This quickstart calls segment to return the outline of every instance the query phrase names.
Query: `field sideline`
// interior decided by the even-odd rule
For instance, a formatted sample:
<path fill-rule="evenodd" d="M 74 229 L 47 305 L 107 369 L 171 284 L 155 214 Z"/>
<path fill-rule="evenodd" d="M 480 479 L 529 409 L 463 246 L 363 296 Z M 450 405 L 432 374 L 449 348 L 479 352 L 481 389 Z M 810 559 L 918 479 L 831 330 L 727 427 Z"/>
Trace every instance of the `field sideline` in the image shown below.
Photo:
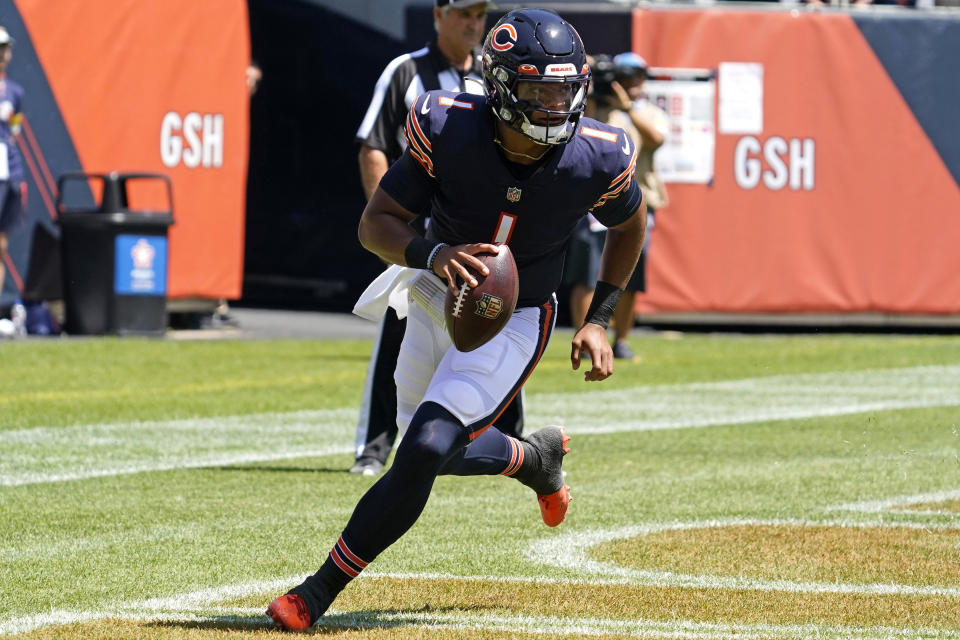
<path fill-rule="evenodd" d="M 329 616 L 310 633 L 337 638 L 960 638 L 960 338 L 949 336 L 823 336 L 645 335 L 632 340 L 641 362 L 621 364 L 611 380 L 587 386 L 568 366 L 569 331 L 560 330 L 527 387 L 528 426 L 565 423 L 574 440 L 565 467 L 574 498 L 567 521 L 555 530 L 542 526 L 532 492 L 508 478 L 440 478 L 421 521 L 344 592 Z M 28 638 L 164 638 L 277 637 L 262 614 L 266 604 L 321 564 L 358 498 L 373 480 L 346 474 L 370 340 L 264 340 L 190 343 L 108 339 L 0 344 L 5 374 L 0 380 L 0 635 Z"/>

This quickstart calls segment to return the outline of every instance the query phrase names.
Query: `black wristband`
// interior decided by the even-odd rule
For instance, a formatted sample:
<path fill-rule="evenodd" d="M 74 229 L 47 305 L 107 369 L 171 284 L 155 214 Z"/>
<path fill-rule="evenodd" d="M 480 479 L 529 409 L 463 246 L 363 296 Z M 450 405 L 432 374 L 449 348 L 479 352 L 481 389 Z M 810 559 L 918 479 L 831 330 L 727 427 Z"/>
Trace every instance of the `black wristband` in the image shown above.
<path fill-rule="evenodd" d="M 404 254 L 404 258 L 407 266 L 420 269 L 427 269 L 430 254 L 439 243 L 428 240 L 421 236 L 416 236 L 410 242 L 405 249 Z"/>
<path fill-rule="evenodd" d="M 608 328 L 615 309 L 620 298 L 623 292 L 621 288 L 606 282 L 598 281 L 594 291 L 592 300 L 586 315 L 585 323 L 593 323 L 601 326 L 605 329 Z"/>

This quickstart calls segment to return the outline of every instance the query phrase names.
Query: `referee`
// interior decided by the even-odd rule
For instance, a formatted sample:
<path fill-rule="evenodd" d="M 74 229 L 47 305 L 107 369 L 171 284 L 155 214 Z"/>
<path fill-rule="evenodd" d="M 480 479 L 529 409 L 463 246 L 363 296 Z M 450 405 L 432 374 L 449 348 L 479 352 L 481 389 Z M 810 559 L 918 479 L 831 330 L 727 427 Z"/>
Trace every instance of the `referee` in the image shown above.
<path fill-rule="evenodd" d="M 415 99 L 425 91 L 440 89 L 483 95 L 483 87 L 479 45 L 484 35 L 487 10 L 496 7 L 486 0 L 436 0 L 433 15 L 437 38 L 419 50 L 399 56 L 388 64 L 376 84 L 371 102 L 356 135 L 360 147 L 358 159 L 365 197 L 369 200 L 391 163 L 397 160 L 405 148 L 402 130 L 406 115 Z M 380 324 L 379 334 L 368 369 L 356 435 L 356 461 L 350 472 L 366 475 L 377 475 L 382 471 L 397 436 L 397 394 L 394 373 L 406 324 L 405 320 L 398 319 L 394 310 L 389 306 Z M 503 433 L 519 437 L 523 427 L 522 393 L 504 412 L 495 424 Z M 421 215 L 413 224 L 422 234 L 426 226 L 425 215 Z"/>

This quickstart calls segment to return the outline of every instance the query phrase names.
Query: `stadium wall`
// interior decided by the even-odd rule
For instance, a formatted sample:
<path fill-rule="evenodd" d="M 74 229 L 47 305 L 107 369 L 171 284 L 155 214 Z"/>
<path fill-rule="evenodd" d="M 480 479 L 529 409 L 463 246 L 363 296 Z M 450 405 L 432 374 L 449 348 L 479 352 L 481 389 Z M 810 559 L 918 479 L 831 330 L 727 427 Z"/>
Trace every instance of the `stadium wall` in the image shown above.
<path fill-rule="evenodd" d="M 5 288 L 4 301 L 9 302 L 26 283 L 30 250 L 38 230 L 56 236 L 56 177 L 65 172 L 149 171 L 168 174 L 173 183 L 175 225 L 170 229 L 168 294 L 173 298 L 238 298 L 241 292 L 249 118 L 245 73 L 250 57 L 247 9 L 244 0 L 173 0 L 145 3 L 134 0 L 16 0 L 0 4 L 0 19 L 16 40 L 9 76 L 25 87 L 24 111 L 27 123 L 19 143 L 27 159 L 28 223 L 11 235 L 14 276 Z"/>
<path fill-rule="evenodd" d="M 649 263 L 649 290 L 637 308 L 644 314 L 687 312 L 754 313 L 857 313 L 950 315 L 960 313 L 960 135 L 950 111 L 960 95 L 960 22 L 955 15 L 941 18 L 905 13 L 859 14 L 753 11 L 638 11 L 633 12 L 633 48 L 655 66 L 716 68 L 724 62 L 749 62 L 762 64 L 762 115 L 760 128 L 750 133 L 716 133 L 714 181 L 706 184 L 670 184 L 671 204 L 658 214 Z"/>
<path fill-rule="evenodd" d="M 297 0 L 249 0 L 232 0 L 138 3 L 133 0 L 17 0 L 0 4 L 0 19 L 18 39 L 10 75 L 27 87 L 28 146 L 35 166 L 28 175 L 30 224 L 11 239 L 12 258 L 23 280 L 32 234 L 56 234 L 52 178 L 66 171 L 151 170 L 169 173 L 174 181 L 176 227 L 171 228 L 171 297 L 237 298 L 242 292 L 245 303 L 346 310 L 381 265 L 356 242 L 355 225 L 363 206 L 352 137 L 380 71 L 390 58 L 431 38 L 430 8 L 421 3 L 406 9 L 407 38 L 393 41 L 358 17 Z M 637 307 L 648 319 L 674 315 L 905 314 L 950 318 L 960 314 L 960 134 L 951 108 L 957 103 L 960 20 L 953 14 L 916 11 L 809 12 L 772 9 L 630 9 L 597 3 L 551 5 L 577 25 L 590 51 L 614 53 L 631 47 L 655 66 L 717 69 L 724 61 L 762 64 L 762 127 L 753 133 L 716 132 L 713 180 L 703 184 L 670 184 L 671 204 L 659 213 L 649 264 L 649 290 Z M 172 167 L 171 125 L 164 138 L 164 118 L 173 112 L 182 122 L 188 114 L 209 115 L 213 139 L 221 137 L 215 117 L 222 116 L 222 149 L 210 140 L 208 160 L 223 154 L 218 166 L 203 163 L 203 124 L 195 131 L 201 150 L 199 166 L 187 166 L 183 145 Z M 265 72 L 260 91 L 250 101 L 242 80 L 251 52 Z M 245 193 L 248 125 L 250 133 L 251 184 Z M 15 278 L 9 278 L 1 303 L 11 301 Z"/>

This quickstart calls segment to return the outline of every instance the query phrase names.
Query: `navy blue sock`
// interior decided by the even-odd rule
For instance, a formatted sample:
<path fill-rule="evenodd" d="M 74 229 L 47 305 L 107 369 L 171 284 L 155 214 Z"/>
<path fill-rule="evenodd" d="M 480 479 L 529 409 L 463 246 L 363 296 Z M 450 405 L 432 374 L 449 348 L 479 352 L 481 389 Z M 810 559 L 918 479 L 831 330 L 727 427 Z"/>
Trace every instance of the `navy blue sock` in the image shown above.
<path fill-rule="evenodd" d="M 318 571 L 288 593 L 300 595 L 306 603 L 311 617 L 311 625 L 325 612 L 336 596 L 352 579 L 358 575 L 368 563 L 355 554 L 341 536 Z"/>
<path fill-rule="evenodd" d="M 440 471 L 440 475 L 456 475 L 460 476 L 483 475 L 495 475 L 500 474 L 510 476 L 514 475 L 524 462 L 526 456 L 524 447 L 530 446 L 515 438 L 505 435 L 492 425 L 474 439 L 468 446 L 454 455 Z"/>

